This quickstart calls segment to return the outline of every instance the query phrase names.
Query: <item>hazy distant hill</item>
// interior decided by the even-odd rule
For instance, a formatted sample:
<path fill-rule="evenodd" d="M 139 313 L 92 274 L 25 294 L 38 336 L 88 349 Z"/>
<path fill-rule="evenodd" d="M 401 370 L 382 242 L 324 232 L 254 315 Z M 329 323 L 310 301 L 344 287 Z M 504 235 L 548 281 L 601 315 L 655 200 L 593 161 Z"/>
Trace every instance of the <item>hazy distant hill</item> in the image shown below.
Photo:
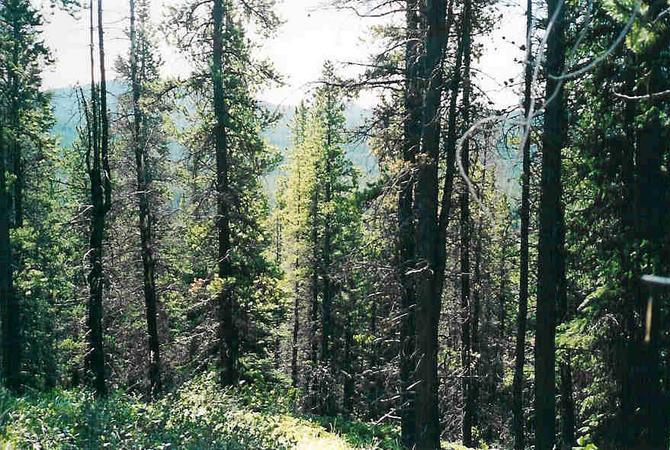
<path fill-rule="evenodd" d="M 58 137 L 62 146 L 70 146 L 76 138 L 76 129 L 79 119 L 77 93 L 75 88 L 60 88 L 52 91 L 52 103 L 55 119 L 55 125 L 52 132 Z M 284 152 L 290 145 L 290 125 L 293 119 L 295 106 L 273 105 L 269 104 L 268 107 L 281 113 L 282 117 L 276 125 L 264 133 L 267 142 Z M 377 175 L 376 161 L 366 144 L 352 144 L 347 146 L 347 153 L 356 166 L 361 170 L 364 179 L 368 179 Z M 354 129 L 362 125 L 370 115 L 369 111 L 353 104 L 345 111 L 348 129 Z M 126 90 L 125 86 L 120 82 L 108 82 L 109 104 L 111 110 L 115 109 L 117 103 L 116 98 Z M 275 174 L 268 181 L 272 190 L 276 174 Z"/>

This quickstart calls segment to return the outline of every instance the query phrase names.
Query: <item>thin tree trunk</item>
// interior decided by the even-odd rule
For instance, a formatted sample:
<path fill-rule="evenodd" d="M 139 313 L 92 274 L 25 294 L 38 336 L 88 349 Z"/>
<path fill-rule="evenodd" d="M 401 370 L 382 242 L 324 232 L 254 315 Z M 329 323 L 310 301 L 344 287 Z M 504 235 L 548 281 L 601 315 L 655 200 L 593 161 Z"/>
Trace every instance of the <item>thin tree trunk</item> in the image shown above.
<path fill-rule="evenodd" d="M 13 272 L 10 235 L 11 217 L 11 197 L 6 177 L 9 159 L 8 150 L 3 138 L 3 124 L 0 122 L 0 303 L 2 318 L 2 370 L 4 377 L 4 385 L 10 390 L 16 393 L 21 391 L 21 366 L 22 346 L 20 330 L 20 306 L 14 292 L 13 281 Z"/>
<path fill-rule="evenodd" d="M 475 326 L 471 299 L 470 247 L 471 233 L 469 187 L 464 181 L 460 197 L 460 267 L 462 328 L 461 332 L 462 344 L 462 363 L 464 374 L 462 378 L 464 406 L 462 422 L 462 434 L 463 444 L 468 447 L 472 447 L 474 443 L 472 431 L 475 424 L 475 395 L 472 356 Z M 470 33 L 471 8 L 470 1 L 466 0 L 463 15 L 463 54 L 464 62 L 463 85 L 463 109 L 462 113 L 465 130 L 468 126 L 470 109 L 470 68 L 471 56 Z M 460 150 L 461 163 L 465 176 L 469 177 L 470 157 L 470 151 L 469 140 L 466 140 Z"/>
<path fill-rule="evenodd" d="M 529 282 L 529 238 L 530 216 L 530 165 L 531 124 L 527 122 L 522 131 L 526 137 L 522 151 L 522 186 L 520 216 L 521 223 L 520 238 L 520 260 L 519 301 L 516 332 L 514 373 L 512 391 L 512 432 L 514 439 L 514 450 L 525 450 L 525 441 L 523 407 L 523 393 L 526 339 Z M 526 27 L 527 31 L 524 102 L 524 119 L 529 120 L 532 93 L 533 67 L 531 63 L 532 53 L 533 18 L 533 0 L 527 0 Z"/>
<path fill-rule="evenodd" d="M 563 251 L 561 235 L 562 213 L 561 154 L 564 143 L 564 116 L 563 83 L 552 77 L 562 74 L 565 55 L 564 20 L 564 3 L 560 0 L 548 0 L 548 14 L 554 21 L 547 40 L 546 72 L 547 80 L 545 99 L 546 104 L 544 120 L 541 190 L 539 210 L 538 272 L 537 289 L 537 321 L 535 355 L 535 449 L 552 449 L 555 443 L 556 433 L 555 425 L 556 417 L 555 343 L 556 325 L 556 305 L 558 300 Z"/>
<path fill-rule="evenodd" d="M 90 11 L 90 32 L 91 46 L 90 50 L 91 72 L 91 107 L 89 117 L 90 124 L 89 145 L 89 157 L 92 156 L 92 164 L 88 167 L 91 186 L 91 193 L 92 211 L 89 248 L 89 257 L 90 271 L 88 275 L 88 282 L 90 291 L 87 322 L 87 338 L 89 350 L 86 354 L 85 361 L 87 372 L 92 374 L 94 387 L 97 395 L 103 397 L 107 394 L 102 320 L 103 312 L 103 246 L 106 210 L 102 173 L 102 159 L 101 148 L 103 140 L 99 128 L 99 122 L 106 113 L 98 103 L 99 96 L 103 96 L 101 90 L 96 89 L 95 76 L 94 45 L 94 19 L 93 2 L 91 2 Z M 102 12 L 98 11 L 98 26 L 102 28 Z M 99 40 L 103 40 L 103 35 L 99 33 Z M 104 52 L 99 53 L 104 57 Z"/>
<path fill-rule="evenodd" d="M 143 286 L 145 303 L 149 353 L 149 371 L 150 393 L 153 398 L 161 389 L 161 371 L 160 348 L 157 321 L 157 309 L 158 299 L 155 280 L 155 269 L 152 215 L 149 196 L 150 184 L 149 178 L 147 141 L 143 111 L 141 107 L 142 81 L 138 72 L 139 56 L 140 49 L 138 48 L 135 4 L 135 0 L 130 0 L 130 29 L 131 49 L 130 62 L 134 121 L 133 140 L 137 177 L 139 221 L 141 244 L 141 251 L 143 267 Z"/>
<path fill-rule="evenodd" d="M 100 146 L 102 162 L 103 178 L 104 204 L 105 214 L 111 209 L 111 172 L 109 164 L 109 124 L 107 104 L 106 67 L 105 60 L 104 37 L 103 15 L 102 0 L 98 0 L 98 37 L 99 59 L 100 81 Z"/>
<path fill-rule="evenodd" d="M 416 385 L 416 409 L 417 449 L 433 449 L 440 448 L 440 420 L 438 404 L 437 354 L 438 350 L 438 329 L 441 306 L 441 295 L 436 295 L 434 273 L 437 268 L 436 253 L 438 226 L 438 165 L 441 123 L 439 115 L 443 82 L 442 59 L 447 39 L 445 31 L 446 5 L 443 1 L 428 0 L 426 4 L 426 22 L 427 26 L 425 52 L 422 74 L 428 81 L 424 100 L 422 116 L 422 133 L 414 203 L 414 210 L 416 217 L 416 258 L 419 272 L 415 280 L 416 304 L 417 356 Z"/>
<path fill-rule="evenodd" d="M 223 67 L 224 42 L 223 29 L 224 15 L 223 0 L 214 0 L 212 12 L 213 27 L 212 68 L 212 75 L 214 106 L 214 111 L 216 122 L 214 131 L 216 155 L 217 189 L 218 266 L 218 274 L 224 283 L 218 299 L 219 305 L 219 331 L 221 380 L 223 385 L 232 385 L 236 383 L 238 376 L 238 335 L 234 318 L 235 310 L 233 291 L 231 284 L 231 278 L 233 274 L 231 262 L 231 247 L 229 205 L 229 183 L 228 138 L 227 134 L 228 120 L 228 110 L 225 97 Z"/>
<path fill-rule="evenodd" d="M 415 322 L 415 295 L 411 277 L 407 274 L 411 270 L 414 260 L 414 234 L 412 206 L 413 202 L 413 184 L 412 173 L 415 162 L 415 154 L 420 146 L 421 130 L 421 93 L 419 81 L 417 76 L 418 72 L 420 52 L 418 43 L 420 18 L 418 0 L 406 0 L 406 24 L 407 28 L 405 54 L 405 115 L 404 122 L 403 165 L 400 182 L 400 189 L 398 201 L 398 238 L 399 278 L 401 286 L 401 312 L 399 370 L 401 389 L 401 440 L 404 447 L 410 449 L 416 444 L 413 380 L 413 372 L 416 363 L 414 357 L 416 349 Z"/>

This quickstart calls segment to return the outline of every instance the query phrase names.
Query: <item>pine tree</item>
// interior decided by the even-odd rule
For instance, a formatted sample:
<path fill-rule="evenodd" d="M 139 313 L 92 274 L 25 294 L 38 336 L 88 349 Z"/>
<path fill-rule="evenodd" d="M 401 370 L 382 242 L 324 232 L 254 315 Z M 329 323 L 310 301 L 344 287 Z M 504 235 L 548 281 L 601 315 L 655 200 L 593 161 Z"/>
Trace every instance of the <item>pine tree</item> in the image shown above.
<path fill-rule="evenodd" d="M 26 347 L 22 337 L 23 295 L 16 288 L 15 278 L 19 269 L 18 258 L 13 257 L 16 247 L 10 236 L 10 228 L 20 229 L 24 227 L 25 208 L 26 165 L 32 145 L 41 145 L 39 134 L 48 129 L 48 116 L 42 114 L 47 102 L 41 91 L 41 70 L 49 59 L 48 51 L 40 39 L 41 16 L 29 2 L 21 0 L 10 0 L 0 5 L 0 245 L 0 258 L 2 262 L 0 272 L 0 304 L 2 315 L 3 369 L 5 385 L 11 390 L 19 392 L 22 384 L 21 374 Z"/>

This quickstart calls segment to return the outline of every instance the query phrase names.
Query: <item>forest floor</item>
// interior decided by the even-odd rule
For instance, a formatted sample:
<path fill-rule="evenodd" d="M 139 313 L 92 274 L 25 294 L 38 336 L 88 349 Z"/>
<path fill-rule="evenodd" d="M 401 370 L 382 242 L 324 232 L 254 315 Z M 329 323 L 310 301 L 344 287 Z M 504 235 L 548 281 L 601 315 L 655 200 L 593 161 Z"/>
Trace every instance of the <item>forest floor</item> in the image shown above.
<path fill-rule="evenodd" d="M 163 450 L 172 449 L 279 450 L 286 449 L 309 450 L 400 450 L 397 427 L 360 422 L 339 417 L 320 417 L 298 413 L 299 391 L 277 382 L 261 382 L 226 390 L 219 387 L 213 373 L 195 378 L 153 403 L 148 403 L 131 394 L 116 392 L 104 400 L 96 400 L 91 392 L 79 389 L 54 391 L 46 393 L 30 393 L 18 399 L 0 390 L 0 449 L 54 449 L 142 449 Z M 461 446 L 445 444 L 444 449 L 468 450 Z"/>
<path fill-rule="evenodd" d="M 82 390 L 57 390 L 47 393 L 33 393 L 17 399 L 0 390 L 0 445 L 1 449 L 187 449 L 240 449 L 269 450 L 294 449 L 304 450 L 319 449 L 338 450 L 361 449 L 399 449 L 397 429 L 392 426 L 371 424 L 339 418 L 324 418 L 297 413 L 298 391 L 276 383 L 254 384 L 254 388 L 242 386 L 233 390 L 224 390 L 217 386 L 214 375 L 209 374 L 185 383 L 181 388 L 150 404 L 133 395 L 116 392 L 103 401 L 96 400 L 90 392 Z"/>

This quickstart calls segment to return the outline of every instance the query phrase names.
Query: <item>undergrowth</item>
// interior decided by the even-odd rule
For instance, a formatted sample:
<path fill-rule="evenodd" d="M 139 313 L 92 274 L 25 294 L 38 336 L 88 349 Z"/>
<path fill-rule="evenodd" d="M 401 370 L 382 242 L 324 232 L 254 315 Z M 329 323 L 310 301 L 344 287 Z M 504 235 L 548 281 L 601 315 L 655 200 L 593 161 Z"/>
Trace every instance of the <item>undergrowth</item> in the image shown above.
<path fill-rule="evenodd" d="M 391 427 L 374 425 L 342 419 L 308 417 L 297 413 L 295 407 L 300 392 L 279 384 L 246 386 L 225 390 L 218 386 L 214 375 L 208 374 L 189 381 L 175 391 L 152 403 L 148 403 L 133 395 L 124 393 L 114 393 L 104 400 L 96 400 L 90 392 L 85 390 L 57 390 L 47 393 L 33 393 L 17 399 L 0 390 L 0 448 L 19 449 L 37 448 L 42 449 L 214 449 L 236 450 L 241 449 L 265 450 L 300 449 L 398 449 L 396 430 Z"/>

